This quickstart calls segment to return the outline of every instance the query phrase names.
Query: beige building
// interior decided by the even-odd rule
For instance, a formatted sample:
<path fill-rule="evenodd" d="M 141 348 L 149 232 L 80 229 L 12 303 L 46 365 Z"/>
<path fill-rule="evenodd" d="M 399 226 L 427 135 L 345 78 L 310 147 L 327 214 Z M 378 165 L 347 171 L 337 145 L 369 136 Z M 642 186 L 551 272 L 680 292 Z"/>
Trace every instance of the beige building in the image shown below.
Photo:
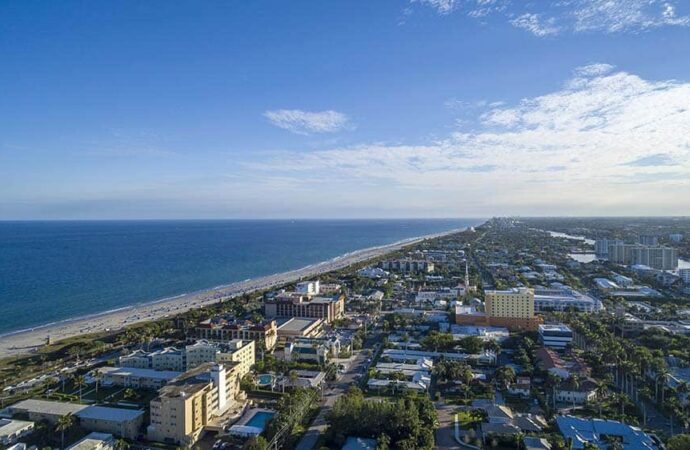
<path fill-rule="evenodd" d="M 330 297 L 315 297 L 301 294 L 294 292 L 282 292 L 272 299 L 267 299 L 264 304 L 266 316 L 270 318 L 287 317 L 322 319 L 327 322 L 330 323 L 344 315 L 345 305 L 345 296 L 341 294 Z"/>
<path fill-rule="evenodd" d="M 224 413 L 237 403 L 240 391 L 239 386 L 241 377 L 239 373 L 240 364 L 229 365 L 206 363 L 179 376 L 159 391 L 159 396 L 150 402 L 150 424 L 147 429 L 148 439 L 189 448 L 195 444 L 212 418 Z"/>
<path fill-rule="evenodd" d="M 210 319 L 199 323 L 194 330 L 194 336 L 200 339 L 217 342 L 228 342 L 234 340 L 251 340 L 256 341 L 256 350 L 260 349 L 270 350 L 274 349 L 277 342 L 277 325 L 275 320 L 268 320 L 258 323 L 250 321 L 228 320 L 220 318 L 218 319 Z"/>
<path fill-rule="evenodd" d="M 249 373 L 251 368 L 255 363 L 255 341 L 245 341 L 237 339 L 224 343 L 215 343 L 202 340 L 190 345 L 185 348 L 186 360 L 186 368 L 189 370 L 208 362 L 229 363 L 229 365 L 238 364 L 238 371 L 241 377 Z"/>
<path fill-rule="evenodd" d="M 293 318 L 295 317 L 284 320 L 278 327 L 278 340 L 283 343 L 293 341 L 299 338 L 306 338 L 317 337 L 322 334 L 324 325 L 324 319 L 315 319 Z"/>
<path fill-rule="evenodd" d="M 171 347 L 155 352 L 146 352 L 138 350 L 128 355 L 119 358 L 119 365 L 129 369 L 119 369 L 127 373 L 131 382 L 134 374 L 145 376 L 150 373 L 146 370 L 150 370 L 172 374 L 162 378 L 171 379 L 183 372 L 210 362 L 237 362 L 241 364 L 241 371 L 243 375 L 249 372 L 251 367 L 255 362 L 255 341 L 243 341 L 238 339 L 227 342 L 210 342 L 202 339 L 182 349 L 178 349 Z M 114 384 L 124 384 L 127 380 L 123 377 L 117 377 L 117 372 L 112 369 L 107 369 L 104 374 L 109 372 L 108 381 Z"/>
<path fill-rule="evenodd" d="M 499 317 L 519 319 L 529 319 L 534 317 L 534 290 L 526 288 L 517 288 L 505 290 L 489 290 L 485 291 L 485 310 L 486 314 L 492 317 Z"/>
<path fill-rule="evenodd" d="M 485 290 L 485 311 L 481 313 L 475 312 L 459 313 L 456 307 L 456 323 L 466 325 L 481 325 L 505 327 L 511 330 L 536 330 L 542 321 L 541 317 L 535 315 L 534 290 L 527 288 L 514 288 L 506 290 Z"/>

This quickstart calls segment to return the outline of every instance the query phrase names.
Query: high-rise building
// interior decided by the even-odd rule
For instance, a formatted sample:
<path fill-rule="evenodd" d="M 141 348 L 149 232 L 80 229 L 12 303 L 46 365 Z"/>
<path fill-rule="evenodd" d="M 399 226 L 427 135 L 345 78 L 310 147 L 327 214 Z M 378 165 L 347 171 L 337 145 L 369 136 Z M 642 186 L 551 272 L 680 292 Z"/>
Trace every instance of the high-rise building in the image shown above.
<path fill-rule="evenodd" d="M 616 243 L 614 244 L 610 244 L 608 250 L 608 260 L 613 263 L 620 264 L 632 264 L 633 249 L 640 246 L 634 244 Z"/>
<path fill-rule="evenodd" d="M 629 265 L 644 265 L 657 270 L 675 270 L 678 266 L 678 250 L 672 247 L 654 246 L 647 246 L 635 244 L 618 244 L 609 246 L 609 253 L 608 260 L 614 263 Z"/>
<path fill-rule="evenodd" d="M 639 238 L 639 243 L 643 245 L 651 246 L 655 246 L 659 244 L 659 239 L 657 235 L 652 235 L 648 234 L 646 235 L 640 235 Z"/>
<path fill-rule="evenodd" d="M 633 264 L 640 264 L 645 265 L 654 269 L 663 270 L 675 270 L 678 266 L 678 250 L 670 247 L 640 247 L 633 250 Z"/>
<path fill-rule="evenodd" d="M 690 285 L 690 268 L 681 268 L 683 269 L 679 269 L 678 273 L 681 278 L 686 285 Z"/>
<path fill-rule="evenodd" d="M 534 290 L 527 288 L 513 288 L 506 290 L 489 290 L 485 291 L 485 312 L 492 326 L 502 326 L 512 329 L 528 329 L 535 330 L 541 321 L 535 314 Z"/>
<path fill-rule="evenodd" d="M 605 259 L 609 257 L 609 246 L 614 245 L 623 244 L 623 240 L 605 239 L 597 239 L 595 242 L 595 253 L 597 257 Z"/>

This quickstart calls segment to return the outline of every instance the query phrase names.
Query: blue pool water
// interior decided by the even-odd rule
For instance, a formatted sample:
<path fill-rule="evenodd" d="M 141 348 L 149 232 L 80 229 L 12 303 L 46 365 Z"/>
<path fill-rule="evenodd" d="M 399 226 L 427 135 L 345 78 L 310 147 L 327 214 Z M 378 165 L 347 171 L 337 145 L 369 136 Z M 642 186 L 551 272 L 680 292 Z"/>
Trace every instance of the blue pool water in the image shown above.
<path fill-rule="evenodd" d="M 262 411 L 257 411 L 252 418 L 245 424 L 248 426 L 257 427 L 255 428 L 265 429 L 266 424 L 275 414 L 274 412 Z"/>
<path fill-rule="evenodd" d="M 258 384 L 261 386 L 267 386 L 271 384 L 273 379 L 273 375 L 269 374 L 262 374 L 258 376 Z"/>
<path fill-rule="evenodd" d="M 483 221 L 476 219 L 405 220 L 226 220 L 166 221 L 64 221 L 0 222 L 0 302 L 4 310 L 0 317 L 0 334 L 183 294 L 243 280 L 296 269 L 330 259 L 359 249 L 382 245 L 418 236 L 477 225 Z"/>

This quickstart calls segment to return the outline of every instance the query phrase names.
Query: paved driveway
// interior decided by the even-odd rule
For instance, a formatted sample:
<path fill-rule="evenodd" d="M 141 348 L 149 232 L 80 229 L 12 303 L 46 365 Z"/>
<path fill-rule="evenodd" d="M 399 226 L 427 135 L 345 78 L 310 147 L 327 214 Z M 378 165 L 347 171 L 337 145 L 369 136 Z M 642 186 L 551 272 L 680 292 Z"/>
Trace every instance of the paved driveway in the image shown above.
<path fill-rule="evenodd" d="M 439 422 L 439 427 L 435 435 L 436 444 L 435 449 L 456 449 L 460 448 L 454 437 L 454 431 L 455 427 L 454 422 L 454 408 L 452 405 L 448 405 L 442 402 L 435 403 Z"/>

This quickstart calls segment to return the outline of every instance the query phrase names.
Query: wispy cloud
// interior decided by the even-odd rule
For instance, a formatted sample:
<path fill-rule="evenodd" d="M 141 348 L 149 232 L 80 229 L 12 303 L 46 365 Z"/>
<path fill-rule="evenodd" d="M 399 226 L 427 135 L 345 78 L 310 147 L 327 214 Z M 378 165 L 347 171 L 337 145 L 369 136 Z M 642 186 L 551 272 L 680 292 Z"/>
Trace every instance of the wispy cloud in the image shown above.
<path fill-rule="evenodd" d="M 456 0 L 411 0 L 412 3 L 418 3 L 426 5 L 434 9 L 440 14 L 448 14 L 453 11 L 456 5 Z"/>
<path fill-rule="evenodd" d="M 608 33 L 637 32 L 665 26 L 690 26 L 690 17 L 688 9 L 688 3 L 682 0 L 570 0 L 554 2 L 518 2 L 507 0 L 409 0 L 413 3 L 421 4 L 431 7 L 440 15 L 447 15 L 454 12 L 464 13 L 468 17 L 483 18 L 491 15 L 503 18 L 514 26 L 528 31 L 536 36 L 543 37 L 563 32 L 603 32 Z M 679 13 L 680 6 L 686 9 Z"/>
<path fill-rule="evenodd" d="M 560 30 L 554 25 L 555 19 L 551 18 L 544 20 L 539 14 L 529 13 L 525 13 L 511 20 L 510 22 L 513 26 L 524 29 L 539 37 L 557 34 Z"/>
<path fill-rule="evenodd" d="M 348 116 L 342 113 L 332 110 L 316 112 L 312 112 L 295 109 L 282 109 L 265 111 L 264 115 L 273 125 L 297 134 L 327 133 L 331 133 L 339 131 L 349 126 L 350 122 Z"/>
<path fill-rule="evenodd" d="M 663 154 L 657 154 L 643 157 L 621 164 L 626 166 L 641 167 L 647 167 L 666 166 L 675 164 L 674 160 L 671 156 Z"/>
<path fill-rule="evenodd" d="M 539 96 L 526 98 L 514 104 L 482 103 L 473 122 L 480 127 L 469 131 L 459 128 L 441 140 L 413 146 L 376 143 L 299 153 L 285 152 L 258 163 L 244 165 L 256 178 L 281 176 L 298 180 L 311 173 L 328 173 L 327 180 L 313 182 L 310 189 L 323 193 L 346 187 L 359 202 L 385 202 L 393 206 L 401 202 L 420 203 L 432 198 L 434 207 L 447 209 L 449 214 L 504 212 L 542 214 L 610 213 L 640 210 L 670 214 L 690 209 L 690 83 L 675 81 L 651 81 L 602 63 L 576 68 L 560 89 Z M 666 201 L 668 190 L 673 190 L 682 201 L 671 204 Z"/>

